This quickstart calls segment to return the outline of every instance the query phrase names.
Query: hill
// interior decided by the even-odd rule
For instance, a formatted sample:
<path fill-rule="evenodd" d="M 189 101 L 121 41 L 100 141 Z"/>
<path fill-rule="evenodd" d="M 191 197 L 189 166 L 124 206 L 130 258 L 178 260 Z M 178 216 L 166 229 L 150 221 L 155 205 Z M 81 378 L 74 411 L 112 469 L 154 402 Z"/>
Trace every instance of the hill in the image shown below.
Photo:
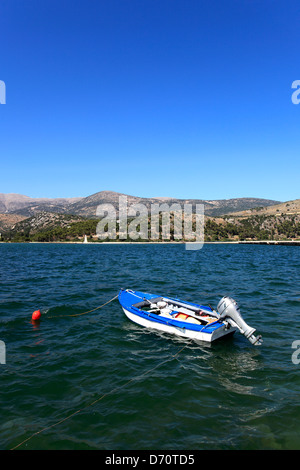
<path fill-rule="evenodd" d="M 277 240 L 296 239 L 300 238 L 300 199 L 265 207 L 259 207 L 231 213 L 219 218 L 209 218 L 205 226 L 206 236 L 213 241 L 222 239 L 253 240 Z"/>
<path fill-rule="evenodd" d="M 270 216 L 268 215 L 280 216 L 281 214 L 294 215 L 300 215 L 300 199 L 295 199 L 297 200 L 293 200 L 265 207 L 254 208 L 250 208 L 245 210 L 237 211 L 231 214 L 232 216 L 237 218 L 241 218 L 258 215 L 261 216 Z"/>
<path fill-rule="evenodd" d="M 0 233 L 8 230 L 15 226 L 17 223 L 27 218 L 26 217 L 19 214 L 10 214 L 4 213 L 6 214 L 0 214 Z"/>
<path fill-rule="evenodd" d="M 24 217 L 29 217 L 39 212 L 44 211 L 53 212 L 64 213 L 67 208 L 71 204 L 80 200 L 80 197 L 72 198 L 32 198 L 28 196 L 13 193 L 9 194 L 0 193 L 0 213 L 5 214 L 11 213 L 20 215 Z"/>
<path fill-rule="evenodd" d="M 268 206 L 280 203 L 274 200 L 255 198 L 239 198 L 216 200 L 190 199 L 178 199 L 174 198 L 158 197 L 145 198 L 123 194 L 111 191 L 101 191 L 87 197 L 81 198 L 56 198 L 52 199 L 42 198 L 32 198 L 27 196 L 14 194 L 6 194 L 0 193 L 0 213 L 4 214 L 17 214 L 25 217 L 29 217 L 43 211 L 48 212 L 66 214 L 72 214 L 92 218 L 96 217 L 96 210 L 98 205 L 103 204 L 112 204 L 117 210 L 119 203 L 119 196 L 127 196 L 128 205 L 135 203 L 141 203 L 145 205 L 149 208 L 151 204 L 156 203 L 161 204 L 165 202 L 169 204 L 178 203 L 183 207 L 183 203 L 196 204 L 204 204 L 206 214 L 212 216 L 217 216 L 232 212 L 241 211 L 254 208 L 260 206 Z"/>
<path fill-rule="evenodd" d="M 56 241 L 79 240 L 85 233 L 97 242 L 96 229 L 97 222 L 96 209 L 101 204 L 112 204 L 118 212 L 120 196 L 127 196 L 128 209 L 133 203 L 141 203 L 150 209 L 150 205 L 154 203 L 162 204 L 167 203 L 169 208 L 173 203 L 178 203 L 182 209 L 184 204 L 204 204 L 205 212 L 205 241 L 244 240 L 280 240 L 300 238 L 300 199 L 279 203 L 273 200 L 254 198 L 240 198 L 224 200 L 210 200 L 162 198 L 157 197 L 149 198 L 142 198 L 109 191 L 102 191 L 84 198 L 35 200 L 26 196 L 9 195 L 1 200 L 6 210 L 5 214 L 0 214 L 0 231 L 2 235 L 2 240 L 21 241 Z M 29 213 L 30 217 L 25 215 Z"/>
<path fill-rule="evenodd" d="M 237 217 L 230 215 L 219 217 L 215 217 L 205 216 L 205 241 L 236 241 L 249 240 L 253 241 L 268 240 L 295 240 L 300 239 L 300 214 L 291 214 L 282 212 L 279 214 L 256 214 L 246 217 L 245 215 Z M 2 240 L 7 241 L 75 241 L 82 239 L 84 235 L 90 236 L 90 241 L 98 241 L 96 230 L 98 220 L 94 218 L 90 219 L 84 217 L 73 215 L 50 213 L 42 212 L 37 215 L 18 222 L 9 230 L 4 231 L 2 235 Z M 171 236 L 170 240 L 174 240 L 174 225 L 175 215 L 171 215 Z M 148 240 L 151 240 L 151 221 L 148 217 Z M 160 234 L 159 240 L 163 240 L 162 220 L 161 219 L 159 232 Z M 118 225 L 116 225 L 117 237 L 116 242 L 118 239 Z M 128 227 L 132 220 L 129 217 Z M 127 241 L 131 241 L 129 237 Z"/>
<path fill-rule="evenodd" d="M 33 216 L 22 220 L 16 223 L 8 229 L 3 231 L 2 238 L 4 240 L 10 240 L 15 242 L 24 241 L 51 241 L 77 239 L 77 238 L 96 230 L 97 220 L 90 220 L 76 215 L 41 212 Z"/>
<path fill-rule="evenodd" d="M 118 211 L 119 203 L 119 196 L 127 196 L 127 202 L 129 206 L 135 203 L 139 203 L 143 204 L 149 209 L 151 204 L 157 203 L 160 204 L 166 203 L 170 205 L 174 203 L 180 204 L 183 209 L 183 204 L 204 204 L 205 215 L 216 216 L 223 215 L 227 213 L 249 209 L 260 206 L 268 206 L 274 204 L 278 204 L 278 201 L 256 198 L 240 198 L 217 200 L 189 199 L 182 199 L 159 197 L 143 198 L 110 191 L 101 191 L 85 198 L 83 198 L 79 201 L 69 205 L 67 211 L 71 213 L 91 218 L 95 217 L 97 206 L 101 204 L 112 204 Z"/>
<path fill-rule="evenodd" d="M 16 232 L 31 233 L 36 233 L 42 230 L 46 230 L 50 229 L 54 227 L 66 227 L 75 222 L 81 221 L 86 219 L 79 216 L 66 214 L 60 214 L 47 212 L 43 211 L 31 217 L 22 220 L 14 225 L 11 229 Z"/>

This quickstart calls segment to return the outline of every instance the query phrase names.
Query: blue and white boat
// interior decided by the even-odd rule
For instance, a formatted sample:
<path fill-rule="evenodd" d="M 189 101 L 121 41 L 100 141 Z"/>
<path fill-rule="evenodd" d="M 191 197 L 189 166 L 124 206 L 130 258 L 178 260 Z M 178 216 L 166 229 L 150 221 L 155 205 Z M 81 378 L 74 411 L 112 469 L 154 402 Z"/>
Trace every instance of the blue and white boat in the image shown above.
<path fill-rule="evenodd" d="M 244 335 L 252 344 L 260 345 L 262 341 L 261 336 L 254 336 L 255 329 L 250 327 L 243 319 L 240 313 L 236 301 L 229 297 L 223 297 L 220 301 L 217 307 L 217 311 L 208 306 L 198 304 L 184 301 L 177 298 L 168 297 L 129 289 L 119 291 L 119 301 L 126 316 L 132 321 L 144 327 L 162 331 L 197 341 L 201 341 L 212 342 L 218 339 L 238 331 Z"/>

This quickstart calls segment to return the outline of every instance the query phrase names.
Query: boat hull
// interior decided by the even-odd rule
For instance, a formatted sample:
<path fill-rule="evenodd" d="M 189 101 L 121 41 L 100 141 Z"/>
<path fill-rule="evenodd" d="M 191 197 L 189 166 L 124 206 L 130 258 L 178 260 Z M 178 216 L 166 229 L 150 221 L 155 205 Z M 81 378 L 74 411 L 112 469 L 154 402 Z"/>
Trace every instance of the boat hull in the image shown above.
<path fill-rule="evenodd" d="M 123 310 L 128 319 L 129 319 L 133 322 L 149 329 L 152 329 L 179 336 L 189 339 L 202 342 L 203 341 L 208 342 L 212 342 L 218 339 L 228 335 L 233 334 L 235 330 L 231 329 L 226 331 L 224 326 L 215 331 L 211 333 L 207 333 L 199 331 L 193 331 L 183 327 L 176 327 L 165 324 L 157 324 L 152 321 L 139 317 L 136 315 L 123 308 Z"/>
<path fill-rule="evenodd" d="M 191 324 L 181 321 L 177 321 L 173 319 L 163 318 L 158 315 L 153 315 L 142 311 L 134 306 L 134 303 L 136 303 L 137 299 L 153 298 L 158 297 L 154 295 L 131 291 L 121 291 L 119 295 L 119 300 L 126 317 L 133 322 L 148 329 L 151 329 L 164 332 L 166 333 L 201 342 L 209 342 L 209 343 L 234 333 L 237 330 L 221 322 L 216 321 L 207 326 Z M 192 305 L 196 306 L 197 304 L 186 303 L 186 306 Z M 128 293 L 137 298 L 129 297 Z"/>

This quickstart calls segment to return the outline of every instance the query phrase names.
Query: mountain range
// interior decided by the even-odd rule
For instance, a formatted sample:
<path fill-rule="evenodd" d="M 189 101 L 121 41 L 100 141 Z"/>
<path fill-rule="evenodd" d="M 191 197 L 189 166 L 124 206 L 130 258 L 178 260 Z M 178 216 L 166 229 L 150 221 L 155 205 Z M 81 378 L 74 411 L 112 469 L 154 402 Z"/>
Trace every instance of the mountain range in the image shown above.
<path fill-rule="evenodd" d="M 191 204 L 194 209 L 196 204 L 203 203 L 205 210 L 205 233 L 206 241 L 230 240 L 295 239 L 300 238 L 300 199 L 286 202 L 257 198 L 237 198 L 220 200 L 180 199 L 161 197 L 143 198 L 110 191 L 101 191 L 87 197 L 81 198 L 56 198 L 52 199 L 36 198 L 14 194 L 0 194 L 0 239 L 6 241 L 62 241 L 82 239 L 84 234 L 88 234 L 92 241 L 98 240 L 96 232 L 97 221 L 96 210 L 100 204 L 112 204 L 118 213 L 120 196 L 126 196 L 128 209 L 135 203 L 141 203 L 149 209 L 152 203 L 160 204 L 161 212 L 171 207 L 176 202 L 182 210 L 184 204 Z M 167 203 L 167 208 L 163 208 L 162 203 Z"/>
<path fill-rule="evenodd" d="M 9 213 L 13 213 L 23 215 L 28 217 L 33 215 L 37 212 L 45 211 L 52 212 L 64 212 L 65 208 L 72 204 L 77 202 L 83 198 L 78 197 L 76 198 L 56 198 L 52 199 L 48 198 L 32 198 L 28 196 L 13 193 L 9 194 L 0 193 L 0 214 Z"/>
<path fill-rule="evenodd" d="M 24 218 L 33 216 L 40 212 L 46 212 L 77 215 L 82 217 L 95 218 L 97 206 L 101 204 L 112 204 L 117 210 L 119 205 L 119 196 L 127 196 L 128 207 L 134 203 L 141 203 L 149 207 L 150 204 L 157 203 L 161 204 L 165 202 L 169 204 L 178 203 L 183 207 L 183 203 L 196 204 L 204 204 L 205 214 L 209 216 L 219 216 L 234 212 L 247 210 L 259 207 L 270 206 L 281 203 L 279 201 L 257 198 L 237 198 L 217 200 L 189 199 L 180 199 L 164 197 L 156 197 L 146 198 L 133 196 L 111 191 L 101 191 L 86 197 L 64 198 L 32 198 L 28 196 L 16 194 L 6 194 L 0 193 L 0 214 L 8 215 L 9 214 Z"/>

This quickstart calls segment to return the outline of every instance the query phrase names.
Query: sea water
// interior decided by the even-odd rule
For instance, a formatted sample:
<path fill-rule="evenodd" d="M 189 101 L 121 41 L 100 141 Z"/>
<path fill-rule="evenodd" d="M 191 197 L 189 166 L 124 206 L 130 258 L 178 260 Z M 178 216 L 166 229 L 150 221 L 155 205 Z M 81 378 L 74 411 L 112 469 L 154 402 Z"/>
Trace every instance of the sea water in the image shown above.
<path fill-rule="evenodd" d="M 141 449 L 300 449 L 300 292 L 299 281 L 300 251 L 298 246 L 263 246 L 228 244 L 205 244 L 201 250 L 190 251 L 182 244 L 0 244 L 0 336 L 2 356 L 0 363 L 1 393 L 0 449 L 41 449 L 102 449 L 106 450 Z M 126 318 L 117 299 L 97 310 L 83 315 L 77 315 L 101 305 L 114 297 L 122 287 L 171 296 L 215 307 L 223 295 L 230 295 L 238 302 L 244 319 L 263 336 L 263 345 L 256 348 L 239 333 L 211 344 L 200 344 L 146 329 L 131 322 Z M 38 325 L 31 322 L 31 313 L 41 309 L 42 319 Z"/>

